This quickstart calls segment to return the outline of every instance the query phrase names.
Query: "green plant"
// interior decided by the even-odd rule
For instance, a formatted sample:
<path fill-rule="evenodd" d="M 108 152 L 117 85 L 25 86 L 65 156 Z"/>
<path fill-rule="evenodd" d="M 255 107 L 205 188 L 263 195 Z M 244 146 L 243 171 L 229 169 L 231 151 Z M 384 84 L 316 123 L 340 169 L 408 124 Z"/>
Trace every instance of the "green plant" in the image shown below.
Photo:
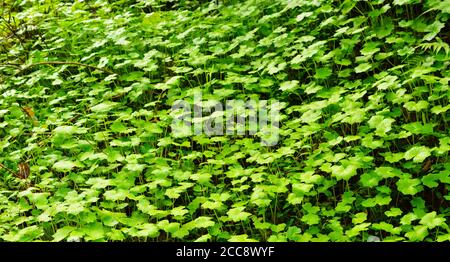
<path fill-rule="evenodd" d="M 308 1 L 163 1 L 16 1 L 2 1 L 0 50 L 0 241 L 366 241 L 371 238 L 386 241 L 449 241 L 450 135 L 448 121 L 450 116 L 448 6 L 439 1 L 328 0 Z M 174 135 L 171 128 L 173 103 L 178 100 L 193 102 L 194 92 L 201 92 L 205 99 L 223 102 L 230 99 L 280 101 L 280 137 L 276 146 L 266 147 L 259 143 L 264 134 L 211 136 L 200 134 L 190 136 Z M 29 176 L 18 176 L 25 163 L 30 167 Z"/>

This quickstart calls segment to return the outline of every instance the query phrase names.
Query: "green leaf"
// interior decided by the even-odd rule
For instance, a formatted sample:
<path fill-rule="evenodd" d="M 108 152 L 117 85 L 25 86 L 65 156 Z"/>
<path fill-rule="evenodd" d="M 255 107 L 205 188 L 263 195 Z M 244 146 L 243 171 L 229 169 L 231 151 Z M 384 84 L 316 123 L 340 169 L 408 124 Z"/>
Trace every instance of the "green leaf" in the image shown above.
<path fill-rule="evenodd" d="M 58 135 L 71 135 L 77 133 L 77 132 L 79 128 L 76 126 L 59 126 L 53 130 L 54 133 Z"/>
<path fill-rule="evenodd" d="M 362 73 L 367 71 L 372 68 L 372 65 L 369 63 L 363 63 L 361 64 L 360 64 L 354 69 L 356 73 Z"/>
<path fill-rule="evenodd" d="M 213 222 L 211 217 L 201 216 L 199 217 L 198 217 L 194 220 L 186 224 L 188 227 L 189 228 L 207 228 L 211 227 L 215 225 L 215 223 Z"/>
<path fill-rule="evenodd" d="M 87 185 L 91 185 L 91 188 L 96 189 L 102 189 L 107 187 L 111 185 L 112 184 L 111 180 L 103 178 L 97 177 L 95 178 L 90 178 L 85 182 Z"/>
<path fill-rule="evenodd" d="M 361 175 L 360 182 L 364 187 L 373 187 L 377 186 L 382 179 L 382 178 L 375 173 L 373 172 L 368 172 L 370 173 L 365 173 Z"/>
<path fill-rule="evenodd" d="M 398 169 L 392 167 L 380 166 L 375 169 L 375 173 L 382 178 L 387 178 L 402 177 L 403 173 Z"/>
<path fill-rule="evenodd" d="M 296 183 L 292 185 L 292 189 L 293 193 L 298 194 L 296 195 L 301 195 L 305 194 L 309 192 L 313 186 L 312 184 L 300 183 Z"/>
<path fill-rule="evenodd" d="M 244 212 L 245 207 L 235 207 L 237 208 L 233 208 L 228 211 L 227 214 L 230 219 L 235 222 L 246 220 L 251 214 L 252 213 Z"/>
<path fill-rule="evenodd" d="M 314 225 L 319 224 L 320 220 L 320 218 L 319 216 L 315 214 L 310 213 L 305 215 L 301 218 L 302 223 L 303 222 L 304 222 L 309 225 Z"/>
<path fill-rule="evenodd" d="M 144 237 L 155 238 L 159 236 L 160 232 L 159 233 L 159 228 L 154 224 L 149 223 L 147 224 L 141 225 L 137 228 L 139 228 L 139 230 L 136 236 Z"/>
<path fill-rule="evenodd" d="M 250 238 L 249 238 L 247 234 L 243 234 L 239 235 L 235 235 L 229 238 L 228 241 L 229 242 L 258 242 L 257 240 Z"/>
<path fill-rule="evenodd" d="M 173 208 L 170 212 L 170 214 L 176 217 L 182 217 L 189 212 L 184 206 L 180 206 Z"/>
<path fill-rule="evenodd" d="M 362 231 L 366 231 L 370 225 L 370 223 L 361 223 L 356 225 L 352 228 L 346 231 L 345 234 L 349 237 L 351 238 L 359 235 Z"/>
<path fill-rule="evenodd" d="M 352 223 L 355 224 L 359 224 L 367 220 L 367 213 L 362 212 L 360 213 L 355 214 L 353 218 L 352 219 Z"/>
<path fill-rule="evenodd" d="M 422 217 L 419 223 L 425 226 L 429 229 L 432 229 L 438 226 L 441 226 L 445 224 L 446 220 L 446 219 L 442 217 L 438 217 L 436 212 L 434 211 L 429 213 L 428 213 Z"/>
<path fill-rule="evenodd" d="M 402 152 L 398 153 L 386 153 L 382 154 L 386 161 L 388 161 L 390 163 L 396 163 L 403 159 L 404 157 L 404 153 Z"/>
<path fill-rule="evenodd" d="M 30 226 L 22 228 L 18 230 L 14 230 L 9 232 L 9 233 L 4 235 L 0 237 L 7 241 L 12 242 L 29 242 L 35 240 L 44 234 L 43 230 L 34 224 L 33 226 Z"/>
<path fill-rule="evenodd" d="M 59 172 L 67 172 L 71 170 L 78 165 L 74 162 L 69 160 L 60 160 L 53 165 L 53 169 L 54 169 Z"/>
<path fill-rule="evenodd" d="M 415 146 L 406 151 L 404 155 L 404 159 L 408 160 L 413 159 L 413 162 L 422 162 L 428 157 L 431 155 L 431 152 L 429 148 L 424 146 Z"/>
<path fill-rule="evenodd" d="M 382 137 L 387 135 L 386 134 L 392 129 L 392 123 L 396 122 L 395 121 L 394 119 L 388 118 L 384 118 L 383 116 L 377 115 L 377 116 L 370 117 L 372 118 L 368 121 L 369 126 L 376 129 L 375 134 Z"/>
<path fill-rule="evenodd" d="M 413 213 L 409 213 L 405 215 L 401 218 L 400 223 L 403 225 L 411 225 L 412 221 L 414 221 L 418 219 L 416 215 Z"/>
<path fill-rule="evenodd" d="M 349 179 L 357 174 L 357 166 L 353 165 L 349 165 L 345 167 L 340 165 L 335 165 L 331 167 L 332 173 L 332 175 L 336 177 L 338 181 L 339 180 L 344 180 L 348 181 Z"/>
<path fill-rule="evenodd" d="M 385 210 L 385 215 L 389 217 L 396 217 L 401 215 L 402 213 L 401 209 L 400 208 L 396 208 L 392 207 L 390 210 L 386 211 Z"/>
<path fill-rule="evenodd" d="M 297 88 L 299 87 L 299 81 L 295 80 L 291 80 L 293 81 L 287 81 L 280 84 L 280 90 L 283 91 L 292 91 Z"/>
<path fill-rule="evenodd" d="M 404 106 L 407 110 L 411 111 L 415 111 L 418 112 L 428 108 L 428 102 L 423 100 L 421 100 L 417 102 L 412 101 L 405 103 Z"/>
<path fill-rule="evenodd" d="M 96 105 L 92 107 L 91 106 L 91 111 L 97 113 L 107 112 L 111 110 L 117 106 L 118 104 L 119 103 L 108 101 Z"/>
<path fill-rule="evenodd" d="M 406 233 L 405 236 L 411 241 L 423 241 L 428 234 L 428 231 L 426 226 L 422 226 L 414 226 L 412 230 L 412 231 Z"/>
<path fill-rule="evenodd" d="M 319 68 L 315 70 L 317 71 L 316 72 L 314 76 L 317 79 L 327 79 L 330 75 L 331 77 L 332 71 L 330 68 Z"/>
<path fill-rule="evenodd" d="M 92 222 L 94 223 L 90 223 L 82 228 L 83 231 L 86 235 L 88 240 L 97 240 L 105 237 L 105 231 L 103 226 L 102 223 L 96 222 Z"/>
<path fill-rule="evenodd" d="M 65 226 L 63 227 L 58 229 L 53 236 L 53 241 L 58 242 L 67 238 L 72 231 L 76 229 L 75 227 L 69 226 Z"/>
<path fill-rule="evenodd" d="M 323 113 L 319 110 L 308 110 L 301 116 L 300 120 L 305 123 L 310 123 L 315 122 L 321 118 L 321 115 Z"/>
<path fill-rule="evenodd" d="M 413 134 L 422 134 L 426 135 L 431 134 L 433 133 L 433 129 L 436 124 L 432 123 L 420 124 L 422 123 L 416 122 L 412 122 L 414 123 L 410 123 L 402 125 L 402 129 L 403 128 Z"/>
<path fill-rule="evenodd" d="M 421 182 L 419 179 L 415 178 L 402 178 L 396 182 L 397 188 L 402 194 L 407 195 L 414 195 L 421 191 L 422 191 Z"/>
<path fill-rule="evenodd" d="M 187 236 L 189 235 L 189 231 L 185 228 L 184 229 L 183 227 L 178 230 L 172 233 L 172 236 L 176 238 L 183 239 Z"/>
<path fill-rule="evenodd" d="M 415 2 L 415 0 L 395 0 L 393 1 L 394 5 L 402 5 L 411 4 Z"/>

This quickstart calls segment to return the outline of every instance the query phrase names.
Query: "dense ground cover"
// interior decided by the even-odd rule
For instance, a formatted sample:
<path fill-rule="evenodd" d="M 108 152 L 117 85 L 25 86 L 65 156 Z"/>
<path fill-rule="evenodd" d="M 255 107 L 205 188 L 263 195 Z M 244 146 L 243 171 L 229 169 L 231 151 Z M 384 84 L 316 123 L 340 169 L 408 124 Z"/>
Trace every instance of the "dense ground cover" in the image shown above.
<path fill-rule="evenodd" d="M 314 0 L 182 1 L 47 1 L 3 0 L 0 6 L 0 238 L 4 241 L 256 241 L 366 241 L 371 235 L 386 241 L 448 241 L 450 237 L 449 219 L 450 183 L 449 78 L 450 2 L 437 0 L 351 1 Z M 199 90 L 205 99 L 262 99 L 281 101 L 280 136 L 276 146 L 268 147 L 260 145 L 260 135 L 195 136 L 179 137 L 171 132 L 173 101 L 180 99 L 192 100 L 192 93 Z"/>

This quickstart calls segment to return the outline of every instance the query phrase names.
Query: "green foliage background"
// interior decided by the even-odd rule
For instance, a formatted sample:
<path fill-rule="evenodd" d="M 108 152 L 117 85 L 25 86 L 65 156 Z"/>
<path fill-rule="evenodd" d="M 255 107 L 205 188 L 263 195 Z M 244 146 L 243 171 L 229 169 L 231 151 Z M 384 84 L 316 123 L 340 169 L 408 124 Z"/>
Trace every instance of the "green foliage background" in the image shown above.
<path fill-rule="evenodd" d="M 29 178 L 21 179 L 0 168 L 0 239 L 5 241 L 367 241 L 369 236 L 377 236 L 383 241 L 446 241 L 450 239 L 449 219 L 450 183 L 449 78 L 450 2 L 437 0 L 351 1 L 316 0 L 180 1 L 104 1 L 49 1 L 3 0 L 0 6 L 0 163 L 15 172 L 22 161 L 31 167 Z M 201 90 L 205 99 L 277 99 L 283 104 L 279 143 L 274 147 L 262 147 L 258 136 L 174 137 L 171 132 L 171 104 L 178 99 L 190 99 L 195 90 Z M 29 107 L 36 116 L 26 115 L 22 109 Z"/>

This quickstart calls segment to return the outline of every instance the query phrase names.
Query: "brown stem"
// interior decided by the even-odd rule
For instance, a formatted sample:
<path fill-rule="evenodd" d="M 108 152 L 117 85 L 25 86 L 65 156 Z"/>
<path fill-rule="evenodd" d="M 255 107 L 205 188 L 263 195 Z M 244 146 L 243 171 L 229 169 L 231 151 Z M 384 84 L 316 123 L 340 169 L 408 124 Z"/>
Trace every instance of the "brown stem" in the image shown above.
<path fill-rule="evenodd" d="M 0 168 L 3 168 L 4 169 L 13 175 L 17 175 L 15 174 L 17 173 L 12 170 L 8 168 L 2 164 L 0 162 Z"/>
<path fill-rule="evenodd" d="M 19 65 L 15 64 L 0 64 L 0 68 L 1 66 L 6 67 L 13 67 L 20 70 L 22 69 Z"/>

